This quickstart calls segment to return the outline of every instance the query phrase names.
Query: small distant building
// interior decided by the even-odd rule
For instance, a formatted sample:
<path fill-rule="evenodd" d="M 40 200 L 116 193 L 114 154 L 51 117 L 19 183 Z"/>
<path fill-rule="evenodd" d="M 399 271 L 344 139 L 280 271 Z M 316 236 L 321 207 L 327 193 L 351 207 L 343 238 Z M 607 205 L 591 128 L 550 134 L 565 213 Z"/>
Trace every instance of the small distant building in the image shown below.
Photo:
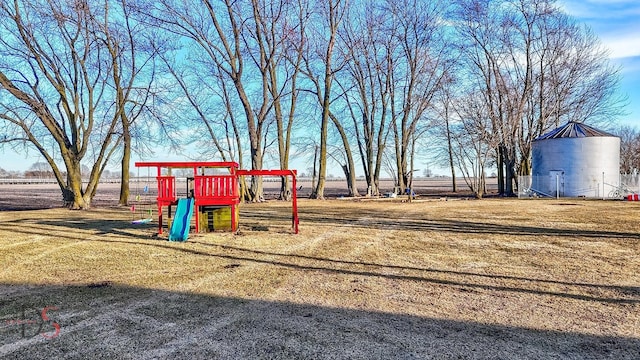
<path fill-rule="evenodd" d="M 605 197 L 620 185 L 620 138 L 608 133 L 578 122 L 569 122 L 564 125 L 535 139 L 532 144 L 532 178 L 531 189 L 541 194 L 550 196 L 600 198 Z"/>

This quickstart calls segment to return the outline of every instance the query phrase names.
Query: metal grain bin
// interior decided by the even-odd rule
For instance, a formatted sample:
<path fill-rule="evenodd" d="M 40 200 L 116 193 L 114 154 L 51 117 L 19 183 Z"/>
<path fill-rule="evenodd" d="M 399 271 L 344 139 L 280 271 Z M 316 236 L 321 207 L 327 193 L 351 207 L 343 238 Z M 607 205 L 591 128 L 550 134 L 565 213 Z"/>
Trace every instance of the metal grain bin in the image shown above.
<path fill-rule="evenodd" d="M 613 135 L 578 122 L 571 122 L 535 139 L 532 144 L 532 190 L 550 196 L 599 198 L 608 197 L 619 185 L 620 139 Z"/>

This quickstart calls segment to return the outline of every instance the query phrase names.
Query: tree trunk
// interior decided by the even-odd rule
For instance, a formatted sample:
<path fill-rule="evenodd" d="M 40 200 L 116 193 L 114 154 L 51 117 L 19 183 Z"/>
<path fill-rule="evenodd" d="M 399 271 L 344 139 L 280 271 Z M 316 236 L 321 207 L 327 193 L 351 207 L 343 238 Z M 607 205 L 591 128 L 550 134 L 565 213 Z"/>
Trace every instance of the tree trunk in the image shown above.
<path fill-rule="evenodd" d="M 349 196 L 352 197 L 359 197 L 360 195 L 357 186 L 357 179 L 354 167 L 353 160 L 351 160 L 350 163 L 349 168 L 351 169 L 349 172 L 349 177 L 347 178 L 347 182 L 349 189 Z"/>
<path fill-rule="evenodd" d="M 479 160 L 478 168 L 476 172 L 478 177 L 475 193 L 475 197 L 478 199 L 482 199 L 485 193 L 486 185 L 485 177 L 482 163 Z"/>
<path fill-rule="evenodd" d="M 355 190 L 356 194 L 357 193 L 357 189 L 355 188 L 356 184 L 355 185 L 355 180 L 352 173 L 347 165 L 341 165 L 342 168 L 347 180 L 347 182 L 349 194 L 353 194 Z"/>
<path fill-rule="evenodd" d="M 255 202 L 259 202 L 264 200 L 263 193 L 263 184 L 261 176 L 252 176 L 249 191 L 250 201 Z M 260 148 L 259 147 L 256 149 L 252 149 L 252 169 L 257 170 L 262 169 L 262 157 Z"/>
<path fill-rule="evenodd" d="M 504 152 L 505 150 L 503 145 L 499 145 L 497 151 L 496 150 L 497 156 L 497 168 L 498 174 L 497 172 L 498 191 L 499 195 L 505 195 L 505 185 L 504 162 Z"/>
<path fill-rule="evenodd" d="M 455 193 L 457 192 L 456 177 L 454 161 L 453 148 L 452 143 L 450 126 L 449 122 L 448 103 L 445 107 L 445 119 L 446 131 L 448 151 L 449 161 L 449 165 L 451 170 L 452 180 L 452 192 Z"/>
<path fill-rule="evenodd" d="M 396 187 L 396 192 L 398 188 L 402 191 L 404 190 L 405 183 L 403 179 L 401 159 L 402 159 L 402 153 L 401 155 L 402 149 L 400 143 L 400 139 L 399 139 L 397 126 L 395 121 L 393 122 L 394 130 L 394 136 L 395 152 L 396 172 L 397 172 L 396 176 L 397 180 L 395 185 Z"/>
<path fill-rule="evenodd" d="M 514 179 L 516 179 L 515 163 L 516 161 L 515 154 L 511 154 L 509 158 L 506 163 L 506 174 L 505 178 L 506 182 L 505 193 L 506 196 L 515 196 L 514 189 Z"/>
<path fill-rule="evenodd" d="M 411 144 L 410 163 L 410 168 L 408 172 L 407 182 L 407 186 L 409 198 L 410 201 L 412 197 L 414 192 L 413 187 L 413 178 L 415 169 L 414 165 L 416 164 L 414 163 L 415 157 L 415 146 L 416 142 L 415 133 L 413 133 L 412 136 Z"/>
<path fill-rule="evenodd" d="M 324 199 L 324 192 L 326 175 L 327 157 L 327 143 L 328 131 L 329 109 L 329 100 L 327 95 L 325 97 L 324 102 L 321 122 L 320 145 L 319 162 L 318 177 L 318 181 L 316 186 L 312 193 L 311 198 L 316 199 Z M 325 86 L 325 93 L 328 95 L 328 90 Z"/>
<path fill-rule="evenodd" d="M 524 154 L 523 153 L 520 165 L 519 175 L 526 176 L 532 175 L 531 174 L 532 169 L 531 160 L 531 156 L 528 152 Z"/>
<path fill-rule="evenodd" d="M 79 161 L 77 163 L 67 167 L 67 183 L 63 186 L 61 186 L 65 206 L 71 209 L 80 210 L 89 209 L 91 200 L 87 195 L 86 197 L 83 191 L 83 186 Z"/>
<path fill-rule="evenodd" d="M 288 157 L 289 137 L 284 133 L 283 116 L 279 100 L 274 101 L 274 107 L 277 127 L 278 135 L 277 134 L 278 142 L 278 149 L 280 168 L 282 171 L 288 169 Z M 279 199 L 287 201 L 291 199 L 291 193 L 288 176 L 281 176 L 281 183 Z M 271 86 L 275 86 L 275 84 Z"/>
<path fill-rule="evenodd" d="M 315 190 L 317 177 L 317 161 L 319 149 L 320 148 L 316 145 L 314 148 L 313 168 L 312 179 L 312 185 L 311 183 L 312 193 Z"/>
<path fill-rule="evenodd" d="M 281 170 L 288 170 L 288 150 L 290 143 L 290 133 L 285 134 L 283 120 L 283 116 L 280 101 L 276 100 L 274 103 L 274 108 L 277 127 L 278 150 L 280 167 Z M 282 176 L 281 179 L 280 193 L 279 198 L 286 201 L 291 200 L 291 193 L 289 181 L 289 176 Z M 275 87 L 276 83 L 271 86 Z M 279 94 L 274 94 L 272 95 L 276 96 Z M 292 121 L 291 117 L 288 121 Z M 276 76 L 272 74 L 271 77 Z"/>
<path fill-rule="evenodd" d="M 130 170 L 131 148 L 131 138 L 129 130 L 128 121 L 125 125 L 125 121 L 123 119 L 123 156 L 121 164 L 121 173 L 120 196 L 118 205 L 123 206 L 127 206 L 130 193 L 130 188 L 129 184 L 130 178 Z"/>
<path fill-rule="evenodd" d="M 338 119 L 333 113 L 329 113 L 329 116 L 339 133 L 342 140 L 345 153 L 347 160 L 348 171 L 349 175 L 347 178 L 347 182 L 349 190 L 348 197 L 356 197 L 360 196 L 359 192 L 357 188 L 356 180 L 355 167 L 355 163 L 353 159 L 353 155 L 349 144 L 348 137 L 344 128 L 341 124 Z"/>

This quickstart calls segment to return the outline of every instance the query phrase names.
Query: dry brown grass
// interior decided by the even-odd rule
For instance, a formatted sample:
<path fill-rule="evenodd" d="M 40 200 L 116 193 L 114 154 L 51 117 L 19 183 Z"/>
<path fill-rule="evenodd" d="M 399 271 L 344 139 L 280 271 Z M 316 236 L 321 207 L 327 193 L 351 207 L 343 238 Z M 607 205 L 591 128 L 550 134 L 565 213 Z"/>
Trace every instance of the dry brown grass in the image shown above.
<path fill-rule="evenodd" d="M 614 201 L 497 199 L 478 201 L 421 201 L 407 204 L 397 201 L 300 201 L 300 235 L 289 235 L 290 204 L 278 202 L 244 205 L 241 211 L 241 232 L 237 235 L 217 233 L 192 235 L 187 243 L 173 243 L 153 236 L 155 225 L 131 226 L 131 214 L 125 209 L 109 208 L 78 212 L 55 209 L 38 211 L 0 212 L 0 320 L 0 356 L 25 356 L 62 353 L 74 358 L 88 358 L 100 353 L 106 357 L 271 358 L 391 358 L 633 358 L 640 353 L 640 204 Z M 52 317 L 62 328 L 56 340 L 21 336 L 16 326 L 7 326 L 6 320 L 22 316 L 19 309 L 58 306 Z"/>

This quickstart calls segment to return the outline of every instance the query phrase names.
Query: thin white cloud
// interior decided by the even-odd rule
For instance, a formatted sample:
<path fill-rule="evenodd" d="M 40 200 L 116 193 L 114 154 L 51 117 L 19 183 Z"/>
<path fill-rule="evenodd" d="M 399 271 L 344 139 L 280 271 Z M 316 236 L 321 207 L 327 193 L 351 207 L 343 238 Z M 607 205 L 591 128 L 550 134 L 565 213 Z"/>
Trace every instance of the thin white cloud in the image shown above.
<path fill-rule="evenodd" d="M 614 59 L 632 57 L 640 55 L 640 25 L 638 19 L 640 16 L 640 2 L 636 0 L 563 0 L 558 3 L 565 12 L 592 28 L 603 44 L 606 47 L 610 50 L 610 58 Z"/>
<path fill-rule="evenodd" d="M 625 78 L 634 86 L 629 86 L 635 90 L 637 89 L 637 84 L 640 80 L 640 56 L 633 56 L 629 57 L 616 58 L 612 59 L 612 63 L 621 67 L 621 72 Z M 640 99 L 640 92 L 638 95 L 640 101 Z M 637 104 L 640 104 L 639 100 Z"/>
<path fill-rule="evenodd" d="M 640 56 L 640 34 L 629 34 L 624 36 L 609 38 L 602 38 L 601 40 L 604 46 L 610 50 L 610 58 L 614 59 L 631 57 Z"/>
<path fill-rule="evenodd" d="M 564 11 L 571 15 L 583 20 L 605 21 L 609 21 L 613 19 L 631 19 L 640 14 L 640 3 L 636 0 L 562 0 L 557 3 Z"/>

